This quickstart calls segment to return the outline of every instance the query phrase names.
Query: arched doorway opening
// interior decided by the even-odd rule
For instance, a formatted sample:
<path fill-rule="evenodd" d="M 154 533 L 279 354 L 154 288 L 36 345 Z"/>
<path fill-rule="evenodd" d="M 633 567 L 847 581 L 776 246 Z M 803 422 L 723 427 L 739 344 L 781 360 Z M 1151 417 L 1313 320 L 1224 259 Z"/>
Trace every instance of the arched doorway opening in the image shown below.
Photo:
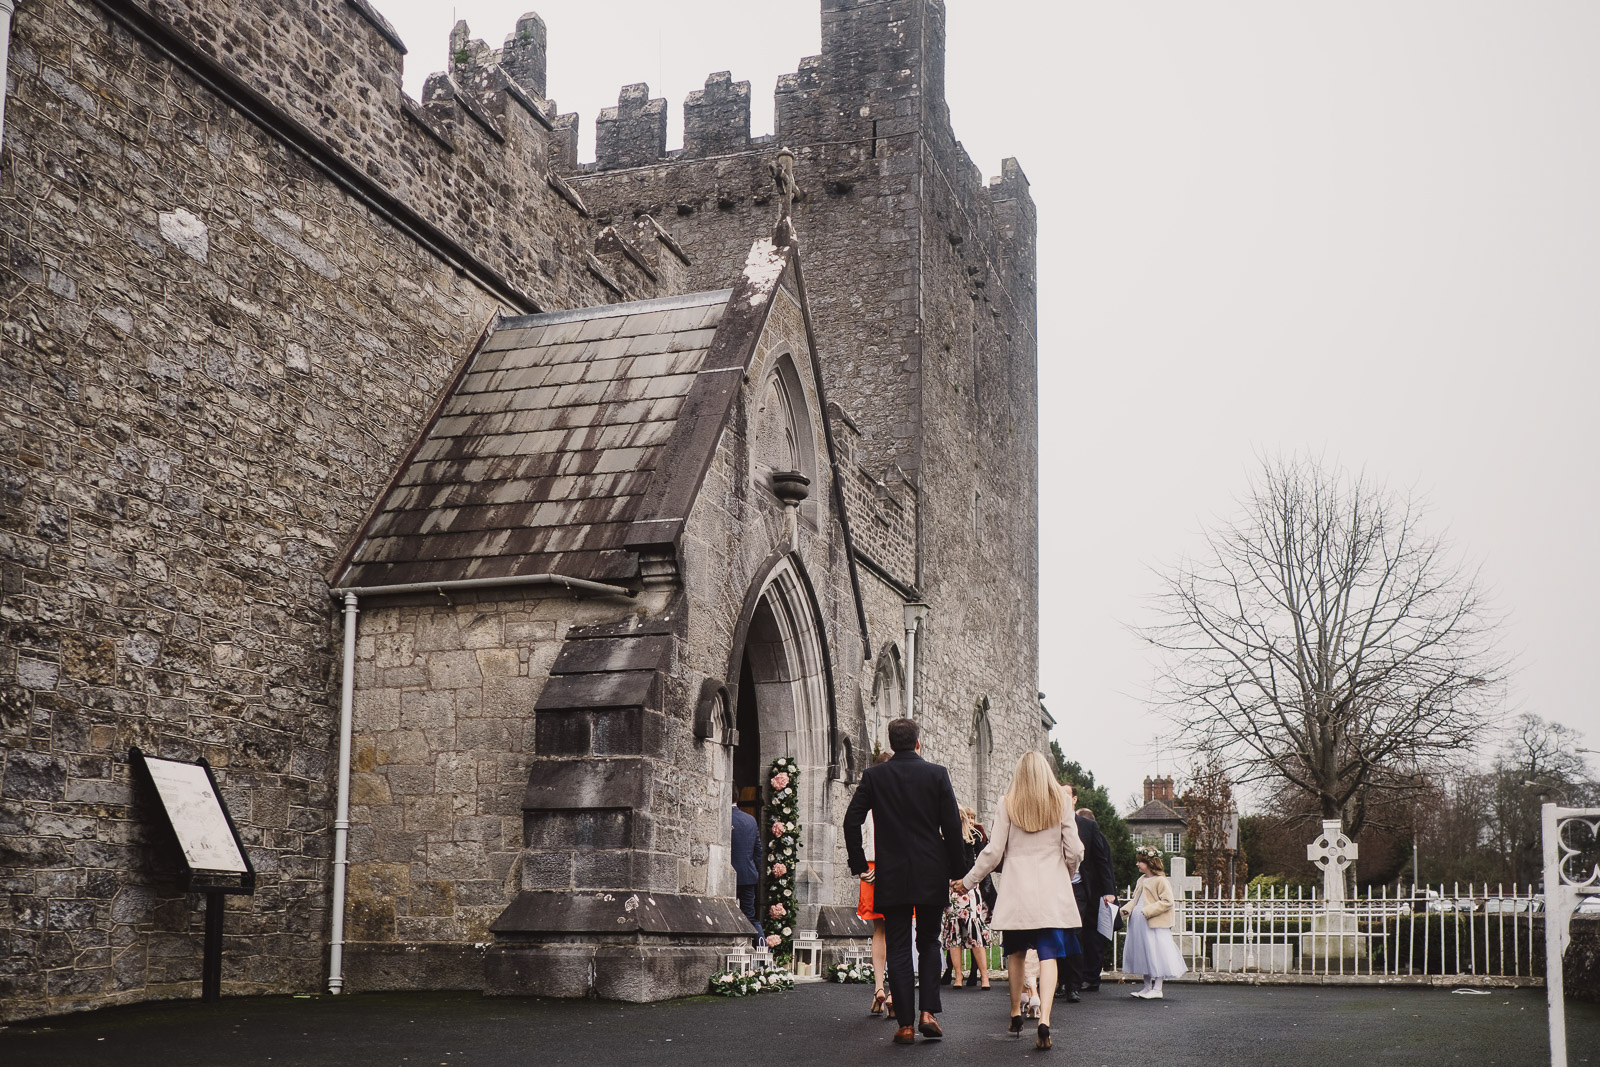
<path fill-rule="evenodd" d="M 732 779 L 739 802 L 765 828 L 762 806 L 766 772 L 772 761 L 782 756 L 794 756 L 800 767 L 799 796 L 803 846 L 796 885 L 802 928 L 814 922 L 815 904 L 823 900 L 832 880 L 833 821 L 825 808 L 830 736 L 829 685 L 821 622 L 801 574 L 791 557 L 782 557 L 769 571 L 743 625 L 743 639 L 736 652 L 738 685 L 734 716 L 739 739 L 732 753 Z M 758 914 L 764 914 L 766 906 L 758 891 Z"/>

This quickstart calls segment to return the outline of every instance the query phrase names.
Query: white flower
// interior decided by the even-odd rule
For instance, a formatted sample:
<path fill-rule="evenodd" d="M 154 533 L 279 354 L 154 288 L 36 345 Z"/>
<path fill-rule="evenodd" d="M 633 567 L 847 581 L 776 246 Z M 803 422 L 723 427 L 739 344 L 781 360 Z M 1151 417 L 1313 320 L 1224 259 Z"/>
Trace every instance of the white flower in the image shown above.
<path fill-rule="evenodd" d="M 788 937 L 792 935 L 792 931 L 791 928 L 786 926 L 782 928 L 782 934 L 784 937 Z"/>

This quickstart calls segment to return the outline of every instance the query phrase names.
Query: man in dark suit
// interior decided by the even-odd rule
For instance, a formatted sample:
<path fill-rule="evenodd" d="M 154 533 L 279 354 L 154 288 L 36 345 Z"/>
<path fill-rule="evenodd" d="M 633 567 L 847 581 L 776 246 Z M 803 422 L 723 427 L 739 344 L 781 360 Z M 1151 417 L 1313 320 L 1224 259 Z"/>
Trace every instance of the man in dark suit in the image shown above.
<path fill-rule="evenodd" d="M 1081 953 L 1067 958 L 1058 996 L 1070 1003 L 1080 1003 L 1079 991 L 1098 992 L 1106 942 L 1098 932 L 1099 909 L 1103 901 L 1115 904 L 1115 880 L 1108 841 L 1098 826 L 1092 811 L 1086 807 L 1076 810 L 1077 830 L 1086 850 L 1073 886 L 1079 912 L 1082 918 L 1082 928 L 1078 931 Z"/>
<path fill-rule="evenodd" d="M 867 769 L 845 813 L 844 831 L 851 873 L 873 880 L 875 905 L 884 917 L 889 985 L 899 1027 L 894 1037 L 895 1043 L 912 1044 L 918 1030 L 927 1038 L 943 1037 L 935 1015 L 942 1009 L 939 982 L 942 957 L 939 941 L 943 912 L 948 902 L 950 881 L 965 874 L 958 805 L 947 770 L 920 757 L 919 725 L 902 717 L 887 725 L 892 758 Z M 921 1017 L 917 1018 L 910 935 L 915 910 L 917 951 L 921 962 Z M 861 827 L 870 810 L 874 820 L 875 870 L 869 873 L 863 849 Z"/>
<path fill-rule="evenodd" d="M 737 893 L 740 909 L 752 924 L 757 935 L 761 934 L 762 928 L 756 914 L 756 892 L 760 877 L 760 835 L 756 819 L 735 804 L 732 809 L 731 848 L 731 861 L 736 874 Z"/>

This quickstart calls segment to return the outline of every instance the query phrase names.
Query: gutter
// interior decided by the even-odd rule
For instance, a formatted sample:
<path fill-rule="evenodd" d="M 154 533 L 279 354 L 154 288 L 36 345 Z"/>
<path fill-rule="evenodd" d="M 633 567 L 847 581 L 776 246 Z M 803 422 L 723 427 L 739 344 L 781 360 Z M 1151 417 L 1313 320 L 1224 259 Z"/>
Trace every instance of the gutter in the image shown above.
<path fill-rule="evenodd" d="M 9 50 L 12 17 L 14 12 L 14 0 L 0 0 L 0 142 L 3 142 L 4 118 Z"/>
<path fill-rule="evenodd" d="M 337 798 L 334 826 L 334 845 L 328 991 L 338 995 L 343 989 L 344 918 L 348 867 L 349 800 L 353 718 L 354 668 L 360 597 L 436 592 L 442 595 L 450 591 L 527 586 L 557 586 L 576 592 L 632 597 L 636 594 L 624 587 L 547 573 L 529 575 L 362 587 L 353 586 L 330 589 L 330 595 L 341 602 L 344 621 Z"/>

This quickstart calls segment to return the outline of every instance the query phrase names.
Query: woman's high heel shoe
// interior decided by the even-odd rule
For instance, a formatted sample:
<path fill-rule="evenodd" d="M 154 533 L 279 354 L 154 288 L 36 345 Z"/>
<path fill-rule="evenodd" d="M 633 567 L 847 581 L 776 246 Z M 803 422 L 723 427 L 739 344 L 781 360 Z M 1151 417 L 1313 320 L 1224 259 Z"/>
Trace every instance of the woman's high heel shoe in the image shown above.
<path fill-rule="evenodd" d="M 1013 1015 L 1009 1027 L 1009 1032 L 1015 1037 L 1019 1038 L 1023 1027 L 1023 1015 Z"/>
<path fill-rule="evenodd" d="M 1036 1048 L 1043 1050 L 1047 1050 L 1052 1047 L 1051 1043 L 1050 1026 L 1047 1024 L 1040 1023 L 1037 1029 Z"/>
<path fill-rule="evenodd" d="M 881 991 L 876 991 L 873 997 L 869 1013 L 874 1016 L 879 1016 L 884 1013 L 886 1000 L 885 994 Z"/>
<path fill-rule="evenodd" d="M 887 1017 L 892 1021 L 896 1019 L 893 1003 L 892 994 L 887 994 L 884 1000 L 884 1011 Z"/>

